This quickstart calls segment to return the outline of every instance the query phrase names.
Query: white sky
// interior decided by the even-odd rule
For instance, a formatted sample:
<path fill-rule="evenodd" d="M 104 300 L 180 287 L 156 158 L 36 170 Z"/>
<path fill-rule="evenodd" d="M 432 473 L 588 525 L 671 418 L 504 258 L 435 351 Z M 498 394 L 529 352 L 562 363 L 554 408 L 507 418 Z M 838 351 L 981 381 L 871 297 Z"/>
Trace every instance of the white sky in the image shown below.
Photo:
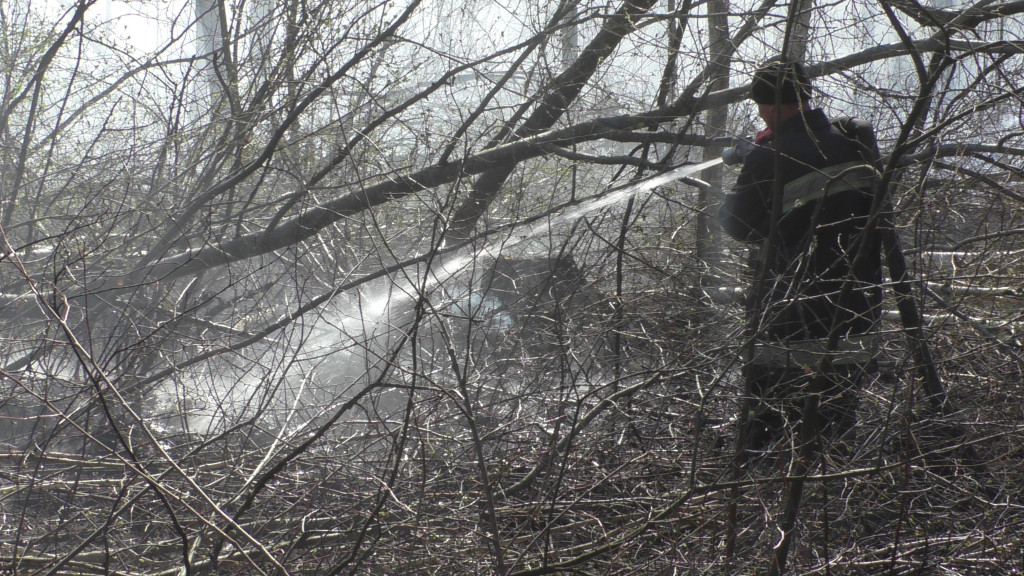
<path fill-rule="evenodd" d="M 120 0 L 101 0 L 100 9 L 91 14 L 92 21 L 98 23 L 104 21 L 111 23 L 111 31 L 120 40 L 146 52 L 150 52 L 169 40 L 171 33 L 167 20 L 169 14 L 178 14 L 190 4 L 183 0 L 161 0 L 141 2 L 127 2 Z"/>
<path fill-rule="evenodd" d="M 89 8 L 86 14 L 86 21 L 93 26 L 106 25 L 112 37 L 119 47 L 124 48 L 131 46 L 142 52 L 150 52 L 167 43 L 171 38 L 173 26 L 177 28 L 176 34 L 180 35 L 192 17 L 192 0 L 99 0 L 96 4 Z M 65 23 L 76 3 L 75 0 L 24 0 L 33 10 L 39 12 L 56 27 L 58 19 Z M 178 15 L 190 17 L 187 19 L 178 17 L 178 24 L 172 24 L 172 20 Z M 193 35 L 187 34 L 185 38 L 191 42 Z"/>

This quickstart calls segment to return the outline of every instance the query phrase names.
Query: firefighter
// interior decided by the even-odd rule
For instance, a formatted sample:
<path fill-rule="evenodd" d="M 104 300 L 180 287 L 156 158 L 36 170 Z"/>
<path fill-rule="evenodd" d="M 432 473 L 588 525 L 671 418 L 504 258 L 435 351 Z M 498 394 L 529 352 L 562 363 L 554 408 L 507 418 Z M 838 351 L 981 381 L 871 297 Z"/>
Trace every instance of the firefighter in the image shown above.
<path fill-rule="evenodd" d="M 823 431 L 836 438 L 850 432 L 855 422 L 857 390 L 874 353 L 874 329 L 879 316 L 881 296 L 881 261 L 877 236 L 862 233 L 871 211 L 873 195 L 878 183 L 877 152 L 831 122 L 822 109 L 811 107 L 812 86 L 801 64 L 776 61 L 758 69 L 753 78 L 750 96 L 766 126 L 746 156 L 734 188 L 721 205 L 718 216 L 724 231 L 737 240 L 752 244 L 755 285 L 746 304 L 754 346 L 745 366 L 752 407 L 749 431 L 745 431 L 749 447 L 760 447 L 783 434 L 789 424 L 799 419 L 802 401 L 823 354 L 831 354 L 827 388 L 813 392 L 820 394 L 819 420 Z M 838 345 L 828 348 L 826 339 L 834 329 L 839 336 Z M 854 260 L 863 244 L 866 252 L 854 268 Z M 844 283 L 852 283 L 841 299 Z"/>

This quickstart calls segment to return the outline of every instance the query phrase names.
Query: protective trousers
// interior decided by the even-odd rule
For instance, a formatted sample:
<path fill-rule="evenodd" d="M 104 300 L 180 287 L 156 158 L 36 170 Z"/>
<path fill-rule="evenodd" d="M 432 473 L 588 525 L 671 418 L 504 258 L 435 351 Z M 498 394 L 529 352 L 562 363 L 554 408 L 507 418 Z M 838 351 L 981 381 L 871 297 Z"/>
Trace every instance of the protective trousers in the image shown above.
<path fill-rule="evenodd" d="M 805 402 L 809 395 L 818 394 L 818 422 L 822 439 L 829 445 L 854 445 L 859 393 L 870 372 L 870 364 L 842 364 L 834 367 L 815 384 L 815 372 L 807 366 L 771 367 L 750 364 L 746 369 L 750 384 L 750 416 L 746 433 L 748 447 L 755 450 L 764 449 L 778 441 L 791 439 L 802 422 Z"/>

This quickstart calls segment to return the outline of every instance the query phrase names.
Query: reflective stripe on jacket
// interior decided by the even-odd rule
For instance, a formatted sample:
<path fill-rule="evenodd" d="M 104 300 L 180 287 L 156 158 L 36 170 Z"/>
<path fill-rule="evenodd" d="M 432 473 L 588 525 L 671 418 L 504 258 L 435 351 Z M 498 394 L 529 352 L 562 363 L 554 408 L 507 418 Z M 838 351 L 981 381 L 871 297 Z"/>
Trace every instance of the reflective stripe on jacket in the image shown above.
<path fill-rule="evenodd" d="M 856 190 L 873 190 L 880 181 L 881 176 L 875 168 L 868 164 L 854 161 L 827 167 L 807 174 L 791 181 L 784 186 L 782 205 L 782 213 L 785 214 L 794 209 L 799 208 L 813 201 L 821 199 L 830 194 Z"/>

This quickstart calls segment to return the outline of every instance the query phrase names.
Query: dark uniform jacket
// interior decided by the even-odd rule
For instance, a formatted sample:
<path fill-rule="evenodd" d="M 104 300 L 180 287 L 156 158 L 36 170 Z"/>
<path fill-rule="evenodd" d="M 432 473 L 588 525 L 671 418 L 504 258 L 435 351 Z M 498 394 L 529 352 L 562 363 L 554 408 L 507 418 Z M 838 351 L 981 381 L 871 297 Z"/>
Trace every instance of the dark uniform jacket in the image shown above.
<path fill-rule="evenodd" d="M 761 326 L 771 340 L 793 340 L 825 338 L 838 317 L 843 335 L 869 332 L 878 317 L 881 297 L 881 266 L 877 237 L 864 238 L 861 232 L 869 214 L 877 175 L 871 163 L 871 154 L 862 144 L 837 130 L 820 109 L 804 111 L 782 122 L 769 141 L 754 148 L 747 157 L 733 190 L 720 209 L 719 218 L 725 232 L 743 242 L 764 242 L 770 231 L 775 180 L 776 150 L 779 156 L 779 179 L 785 190 L 777 241 L 767 264 L 768 277 L 760 307 L 748 302 L 749 309 L 762 314 Z M 862 241 L 869 243 L 866 261 L 853 273 L 854 287 L 846 302 L 839 303 L 839 294 Z M 847 313 L 840 314 L 840 304 Z"/>

